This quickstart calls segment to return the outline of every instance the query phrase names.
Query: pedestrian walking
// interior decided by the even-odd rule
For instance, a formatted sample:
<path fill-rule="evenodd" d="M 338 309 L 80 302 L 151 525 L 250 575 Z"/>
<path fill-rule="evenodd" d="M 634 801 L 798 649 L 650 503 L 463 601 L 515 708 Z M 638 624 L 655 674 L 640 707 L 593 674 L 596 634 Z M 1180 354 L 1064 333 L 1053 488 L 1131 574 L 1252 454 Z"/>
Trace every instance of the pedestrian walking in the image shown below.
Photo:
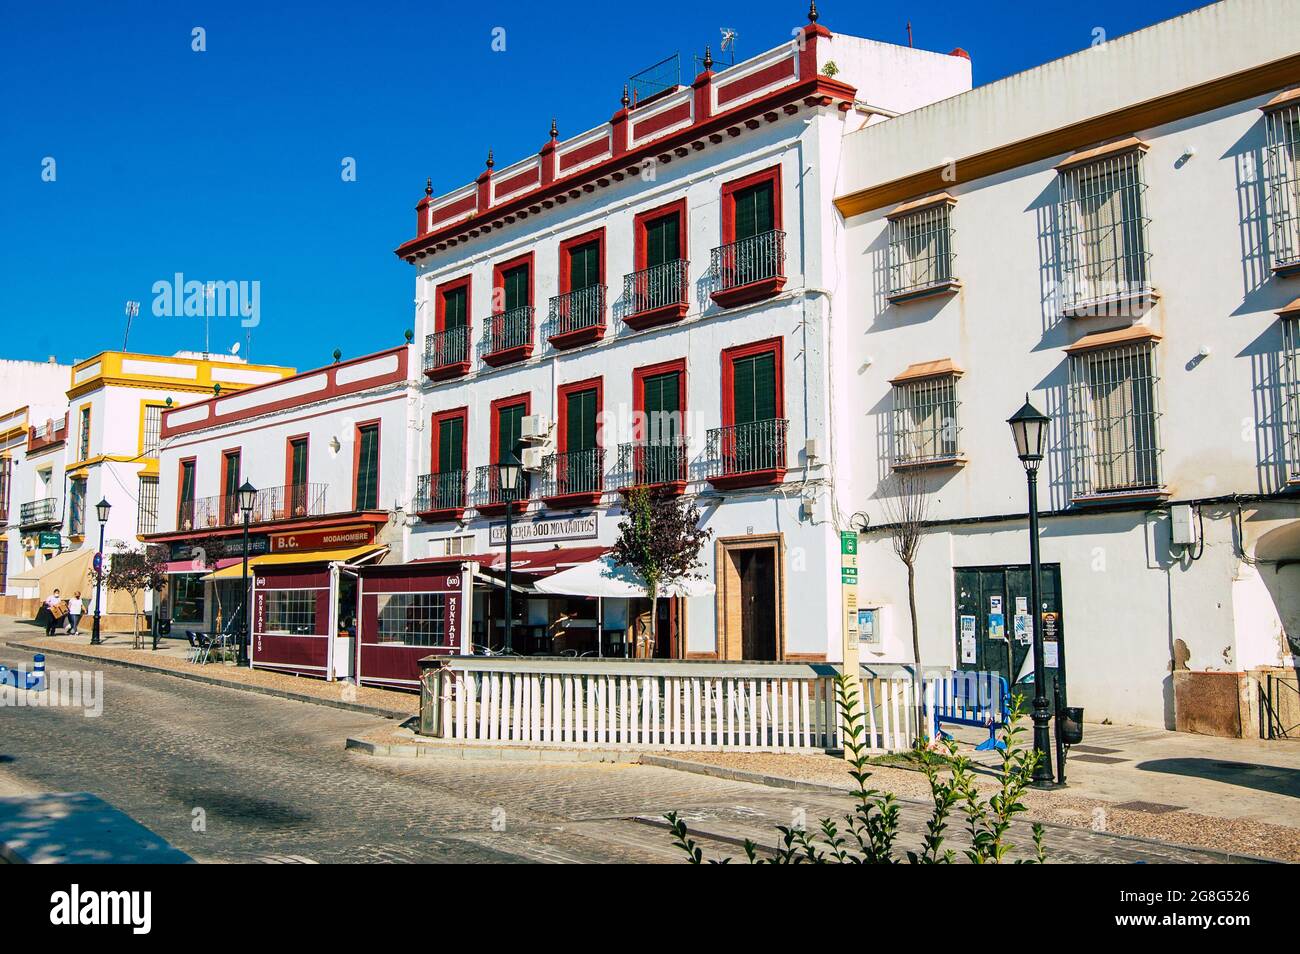
<path fill-rule="evenodd" d="M 44 602 L 43 607 L 46 614 L 45 623 L 46 635 L 52 638 L 55 634 L 55 629 L 66 612 L 64 608 L 63 601 L 59 590 L 55 589 Z"/>
<path fill-rule="evenodd" d="M 77 591 L 72 599 L 68 600 L 68 635 L 79 635 L 79 622 L 84 614 L 84 605 L 80 591 Z"/>

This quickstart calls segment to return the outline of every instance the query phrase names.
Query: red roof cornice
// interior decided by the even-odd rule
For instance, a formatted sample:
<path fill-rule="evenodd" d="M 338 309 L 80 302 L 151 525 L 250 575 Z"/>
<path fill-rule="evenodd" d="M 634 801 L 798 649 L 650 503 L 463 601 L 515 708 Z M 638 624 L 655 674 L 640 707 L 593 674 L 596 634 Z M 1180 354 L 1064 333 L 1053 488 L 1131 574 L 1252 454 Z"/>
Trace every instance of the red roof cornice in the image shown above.
<path fill-rule="evenodd" d="M 816 75 L 810 78 L 801 78 L 782 88 L 729 110 L 699 119 L 690 126 L 632 150 L 616 155 L 564 178 L 559 178 L 446 226 L 405 242 L 393 251 L 398 257 L 413 263 L 431 253 L 437 245 L 459 240 L 462 235 L 503 227 L 505 217 L 540 211 L 542 204 L 556 200 L 567 201 L 570 191 L 586 186 L 585 192 L 595 191 L 592 182 L 603 187 L 621 179 L 625 173 L 640 174 L 639 163 L 653 157 L 663 164 L 671 161 L 675 150 L 690 147 L 697 151 L 707 147 L 711 135 L 739 136 L 758 116 L 775 123 L 783 114 L 792 116 L 800 107 L 817 108 L 838 104 L 841 111 L 850 109 L 856 95 L 856 87 L 826 76 Z M 623 116 L 621 111 L 613 118 L 617 121 Z"/>

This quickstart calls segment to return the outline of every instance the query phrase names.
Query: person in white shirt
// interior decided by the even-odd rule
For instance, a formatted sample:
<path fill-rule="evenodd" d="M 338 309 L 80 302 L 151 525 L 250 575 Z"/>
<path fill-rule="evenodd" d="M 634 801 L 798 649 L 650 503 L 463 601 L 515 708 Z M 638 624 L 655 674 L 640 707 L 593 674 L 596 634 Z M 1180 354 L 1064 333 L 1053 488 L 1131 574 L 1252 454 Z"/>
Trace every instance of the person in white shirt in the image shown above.
<path fill-rule="evenodd" d="M 79 635 L 79 621 L 84 614 L 84 604 L 82 600 L 80 591 L 77 591 L 72 599 L 68 600 L 68 627 L 67 631 L 69 635 Z"/>
<path fill-rule="evenodd" d="M 59 608 L 63 601 L 59 590 L 55 589 L 44 601 L 44 607 L 46 611 L 46 618 L 45 622 L 46 630 L 46 635 L 52 637 L 59 621 L 55 614 L 56 609 Z"/>

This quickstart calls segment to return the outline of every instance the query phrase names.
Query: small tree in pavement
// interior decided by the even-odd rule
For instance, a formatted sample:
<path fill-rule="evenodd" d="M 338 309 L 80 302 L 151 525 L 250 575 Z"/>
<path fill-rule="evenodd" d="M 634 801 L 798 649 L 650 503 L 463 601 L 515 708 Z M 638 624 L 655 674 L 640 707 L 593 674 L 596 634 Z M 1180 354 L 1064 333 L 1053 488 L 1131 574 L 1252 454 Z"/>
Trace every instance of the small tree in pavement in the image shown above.
<path fill-rule="evenodd" d="M 627 511 L 619 526 L 619 535 L 612 548 L 611 557 L 616 564 L 629 567 L 646 582 L 646 594 L 651 603 L 651 642 L 657 645 L 657 603 L 660 591 L 688 579 L 699 578 L 703 562 L 700 558 L 700 551 L 713 532 L 699 526 L 700 514 L 694 504 L 680 502 L 672 498 L 651 495 L 646 488 L 635 488 L 629 492 Z"/>
<path fill-rule="evenodd" d="M 164 550 L 159 547 L 148 547 L 138 550 L 129 547 L 126 543 L 119 541 L 116 545 L 107 571 L 104 576 L 104 586 L 111 592 L 128 592 L 133 605 L 133 636 L 138 634 L 139 629 L 138 622 L 140 614 L 139 595 L 146 590 L 159 591 L 166 585 L 167 577 Z"/>

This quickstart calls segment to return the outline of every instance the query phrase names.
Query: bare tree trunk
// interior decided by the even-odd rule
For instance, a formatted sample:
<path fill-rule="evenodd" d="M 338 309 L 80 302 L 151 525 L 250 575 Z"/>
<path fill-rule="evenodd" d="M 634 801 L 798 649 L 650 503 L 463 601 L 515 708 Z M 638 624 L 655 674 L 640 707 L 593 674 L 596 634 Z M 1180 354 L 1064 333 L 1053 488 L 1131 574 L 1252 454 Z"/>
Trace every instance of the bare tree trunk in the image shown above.
<path fill-rule="evenodd" d="M 918 739 L 928 739 L 928 726 L 925 721 L 923 669 L 919 637 L 919 626 L 917 616 L 914 560 L 907 563 L 909 609 L 910 615 L 915 668 L 916 702 L 916 715 L 918 731 Z"/>

